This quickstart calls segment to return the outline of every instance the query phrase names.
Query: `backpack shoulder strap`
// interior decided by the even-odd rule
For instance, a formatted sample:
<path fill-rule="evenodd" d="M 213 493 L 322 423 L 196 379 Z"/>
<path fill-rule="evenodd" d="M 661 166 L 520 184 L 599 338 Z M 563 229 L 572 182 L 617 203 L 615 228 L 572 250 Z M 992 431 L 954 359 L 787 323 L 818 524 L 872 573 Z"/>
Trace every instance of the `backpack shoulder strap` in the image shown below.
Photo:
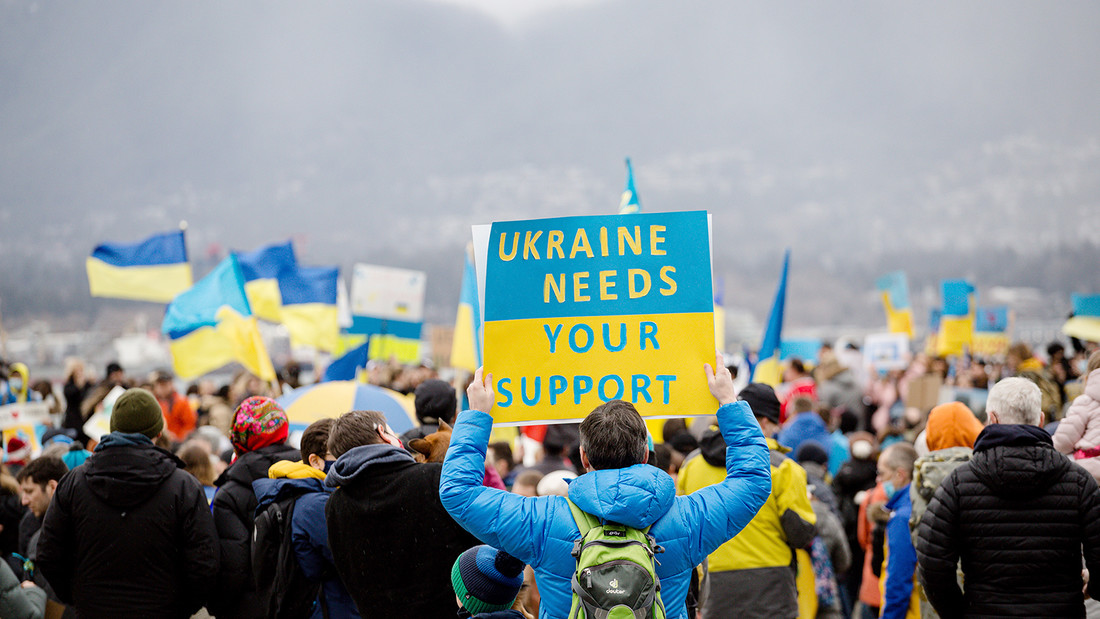
<path fill-rule="evenodd" d="M 566 496 L 566 499 L 573 517 L 582 537 L 586 535 L 592 529 L 601 524 L 596 517 L 583 511 Z"/>

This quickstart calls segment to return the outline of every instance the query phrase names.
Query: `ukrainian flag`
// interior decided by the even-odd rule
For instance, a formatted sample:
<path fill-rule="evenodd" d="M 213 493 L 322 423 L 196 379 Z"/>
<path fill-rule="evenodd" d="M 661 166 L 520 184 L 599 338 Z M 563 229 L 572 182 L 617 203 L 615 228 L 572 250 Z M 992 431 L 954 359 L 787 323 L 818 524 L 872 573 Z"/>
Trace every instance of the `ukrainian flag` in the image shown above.
<path fill-rule="evenodd" d="M 882 297 L 887 319 L 889 333 L 906 333 L 911 340 L 914 336 L 912 311 L 909 301 L 907 279 L 904 271 L 897 271 L 881 277 L 876 280 L 876 286 Z"/>
<path fill-rule="evenodd" d="M 482 365 L 481 348 L 481 321 L 476 272 L 469 252 L 466 253 L 460 298 L 452 342 L 451 361 L 452 367 L 464 369 L 472 373 Z"/>
<path fill-rule="evenodd" d="M 356 380 L 360 369 L 365 367 L 368 361 L 368 345 L 364 336 L 359 336 L 364 342 L 360 345 L 352 349 L 342 356 L 332 361 L 327 367 L 323 375 L 322 382 L 337 380 Z"/>
<path fill-rule="evenodd" d="M 782 383 L 782 375 L 780 361 L 781 333 L 784 313 L 790 254 L 789 248 L 785 253 L 783 266 L 779 283 L 760 349 L 758 363 L 753 367 L 752 381 L 767 384 L 774 387 Z"/>
<path fill-rule="evenodd" d="M 237 256 L 245 282 L 245 291 L 254 315 L 270 322 L 280 322 L 282 304 L 281 281 L 294 275 L 298 265 L 291 240 L 282 243 L 265 246 L 250 252 L 238 252 Z"/>
<path fill-rule="evenodd" d="M 329 352 L 337 352 L 341 346 L 340 339 L 339 314 L 337 305 L 339 272 L 337 267 L 298 267 L 293 274 L 281 278 L 279 286 L 282 304 L 280 314 L 281 322 L 287 327 L 292 345 L 307 346 Z"/>
<path fill-rule="evenodd" d="M 184 232 L 179 231 L 155 235 L 143 241 L 131 244 L 107 243 L 97 246 L 86 262 L 91 296 L 128 299 L 166 303 L 192 286 L 192 274 L 190 265 L 187 260 Z"/>
<path fill-rule="evenodd" d="M 640 203 L 635 189 L 634 176 L 631 161 L 628 157 L 626 160 L 627 174 L 626 185 L 621 197 L 619 214 L 630 214 L 639 213 L 641 209 Z"/>
<path fill-rule="evenodd" d="M 1067 320 L 1062 329 L 1065 334 L 1085 341 L 1100 342 L 1100 295 L 1089 295 L 1073 294 L 1072 298 L 1073 308 L 1073 316 Z"/>
<path fill-rule="evenodd" d="M 168 305 L 161 329 L 169 338 L 175 372 L 182 378 L 196 377 L 235 361 L 239 362 L 255 375 L 265 380 L 275 380 L 275 372 L 248 302 L 244 288 L 244 278 L 236 257 L 231 254 L 195 285 L 179 295 Z"/>
<path fill-rule="evenodd" d="M 971 298 L 975 291 L 974 286 L 966 280 L 956 279 L 954 280 L 943 280 L 941 284 L 943 300 L 937 343 L 937 354 L 941 356 L 961 355 L 965 349 L 970 347 L 973 339 L 975 321 L 974 306 Z"/>

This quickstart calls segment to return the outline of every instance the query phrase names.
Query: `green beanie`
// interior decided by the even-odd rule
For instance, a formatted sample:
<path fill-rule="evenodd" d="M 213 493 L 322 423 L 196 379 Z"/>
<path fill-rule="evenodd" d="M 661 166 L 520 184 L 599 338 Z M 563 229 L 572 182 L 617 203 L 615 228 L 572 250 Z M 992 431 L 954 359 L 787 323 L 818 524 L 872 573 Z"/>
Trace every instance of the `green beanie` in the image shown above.
<path fill-rule="evenodd" d="M 164 420 L 161 407 L 154 395 L 145 389 L 132 388 L 125 391 L 115 402 L 111 412 L 110 427 L 110 432 L 139 433 L 151 438 L 157 437 L 162 431 L 164 427 Z"/>

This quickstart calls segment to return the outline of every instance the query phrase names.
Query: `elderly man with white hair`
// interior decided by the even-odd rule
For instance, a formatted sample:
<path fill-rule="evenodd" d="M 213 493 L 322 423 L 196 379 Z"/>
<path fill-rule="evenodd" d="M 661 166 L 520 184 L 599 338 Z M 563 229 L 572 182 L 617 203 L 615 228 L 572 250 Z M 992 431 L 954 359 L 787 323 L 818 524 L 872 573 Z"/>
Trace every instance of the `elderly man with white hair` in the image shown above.
<path fill-rule="evenodd" d="M 1094 597 L 1100 596 L 1100 578 L 1090 582 L 1082 568 L 1082 550 L 1086 567 L 1094 573 L 1100 573 L 1100 489 L 1091 475 L 1055 450 L 1050 436 L 1042 429 L 1041 392 L 1035 384 L 1024 378 L 1008 378 L 996 384 L 989 393 L 987 408 L 989 422 L 975 441 L 973 459 L 955 469 L 936 491 L 919 525 L 917 549 L 920 580 L 928 599 L 943 619 L 970 617 L 1085 617 L 1083 588 Z M 965 594 L 959 587 L 955 572 L 960 559 L 965 582 Z"/>

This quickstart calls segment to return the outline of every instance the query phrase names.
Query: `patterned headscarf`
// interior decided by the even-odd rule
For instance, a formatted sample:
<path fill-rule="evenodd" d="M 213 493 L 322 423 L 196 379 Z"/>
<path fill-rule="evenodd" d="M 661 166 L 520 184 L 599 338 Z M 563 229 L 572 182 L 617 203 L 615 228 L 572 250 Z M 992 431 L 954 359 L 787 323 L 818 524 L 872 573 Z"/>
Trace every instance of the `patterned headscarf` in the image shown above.
<path fill-rule="evenodd" d="M 253 451 L 269 445 L 285 443 L 289 432 L 289 424 L 286 414 L 276 401 L 266 397 L 256 396 L 244 400 L 236 409 L 230 438 L 235 451 L 239 454 Z"/>

